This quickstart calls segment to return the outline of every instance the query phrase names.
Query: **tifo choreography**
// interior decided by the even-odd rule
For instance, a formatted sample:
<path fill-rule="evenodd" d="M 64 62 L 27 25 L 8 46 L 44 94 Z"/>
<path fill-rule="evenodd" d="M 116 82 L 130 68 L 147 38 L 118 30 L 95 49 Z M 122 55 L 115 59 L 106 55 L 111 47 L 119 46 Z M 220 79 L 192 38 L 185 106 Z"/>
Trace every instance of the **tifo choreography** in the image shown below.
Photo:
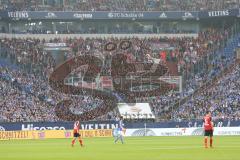
<path fill-rule="evenodd" d="M 87 95 L 103 100 L 104 102 L 102 105 L 81 114 L 75 114 L 71 112 L 67 106 L 71 105 L 71 100 L 64 100 L 58 103 L 55 110 L 57 116 L 64 120 L 79 120 L 84 121 L 93 119 L 107 113 L 117 106 L 118 100 L 120 96 L 126 103 L 135 103 L 136 97 L 154 96 L 158 96 L 163 94 L 172 89 L 172 85 L 157 79 L 166 74 L 169 73 L 168 68 L 165 63 L 150 63 L 146 64 L 142 63 L 135 64 L 127 62 L 127 57 L 123 54 L 116 54 L 112 56 L 111 73 L 113 84 L 113 90 L 111 91 L 98 90 L 93 88 L 87 88 L 83 86 L 78 86 L 68 85 L 64 84 L 64 79 L 74 70 L 84 65 L 88 65 L 88 68 L 83 78 L 83 81 L 94 81 L 96 77 L 100 74 L 101 68 L 103 64 L 103 60 L 97 56 L 87 55 L 79 56 L 75 57 L 66 61 L 57 67 L 49 77 L 49 83 L 52 88 L 57 91 L 63 93 L 73 95 Z M 136 87 L 141 85 L 157 85 L 158 87 L 154 89 L 150 90 L 138 91 L 133 91 L 129 89 L 132 87 Z M 128 49 L 132 46 L 130 41 L 122 41 L 119 45 L 119 49 L 124 50 Z M 104 48 L 108 51 L 112 51 L 118 48 L 116 43 L 108 42 Z M 145 69 L 139 71 L 137 70 L 140 65 Z M 135 77 L 135 79 L 129 79 L 126 77 Z M 138 80 L 141 79 L 141 82 Z"/>

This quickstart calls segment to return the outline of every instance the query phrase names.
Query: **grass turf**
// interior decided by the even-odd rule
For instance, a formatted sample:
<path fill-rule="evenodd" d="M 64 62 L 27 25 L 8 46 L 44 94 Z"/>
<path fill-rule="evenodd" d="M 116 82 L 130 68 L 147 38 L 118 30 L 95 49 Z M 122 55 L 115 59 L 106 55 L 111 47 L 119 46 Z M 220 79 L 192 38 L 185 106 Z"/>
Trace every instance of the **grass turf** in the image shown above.
<path fill-rule="evenodd" d="M 78 142 L 74 147 L 70 147 L 71 141 L 70 139 L 59 139 L 37 140 L 16 140 L 0 141 L 0 160 L 17 160 L 15 159 L 24 160 L 44 160 L 48 159 L 55 160 L 68 160 L 72 159 L 89 160 L 240 160 L 240 136 L 224 136 L 214 137 L 214 149 L 205 149 L 203 146 L 203 137 L 196 136 L 194 137 L 133 137 L 125 138 L 126 143 L 122 145 L 119 141 L 116 145 L 113 142 L 113 138 L 88 138 L 84 139 L 85 147 L 81 148 Z"/>

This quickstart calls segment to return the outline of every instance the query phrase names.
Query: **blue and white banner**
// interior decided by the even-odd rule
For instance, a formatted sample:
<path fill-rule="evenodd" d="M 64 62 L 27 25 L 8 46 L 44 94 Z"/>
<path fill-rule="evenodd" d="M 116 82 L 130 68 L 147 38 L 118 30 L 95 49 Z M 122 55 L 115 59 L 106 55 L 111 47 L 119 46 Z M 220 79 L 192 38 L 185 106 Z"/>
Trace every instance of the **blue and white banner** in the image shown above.
<path fill-rule="evenodd" d="M 0 130 L 12 131 L 17 130 L 70 130 L 73 128 L 73 124 L 74 122 L 27 122 L 25 123 L 0 123 Z M 199 120 L 193 120 L 181 122 L 177 122 L 173 121 L 167 122 L 144 123 L 144 120 L 140 120 L 143 122 L 124 122 L 124 127 L 128 129 L 137 128 L 187 128 L 191 128 L 202 127 L 203 125 L 203 121 Z M 100 129 L 110 129 L 117 128 L 118 126 L 118 122 L 116 121 L 88 121 L 90 122 L 85 122 L 81 123 L 81 129 L 87 130 Z M 233 121 L 227 120 L 217 120 L 219 121 L 214 121 L 215 127 L 240 127 L 240 120 L 236 121 L 232 120 Z"/>
<path fill-rule="evenodd" d="M 144 129 L 138 128 L 140 129 L 127 129 L 124 135 L 125 136 L 203 136 L 204 134 L 204 129 L 202 128 L 152 128 Z M 240 127 L 215 127 L 214 130 L 213 134 L 218 136 L 233 135 L 240 135 Z"/>
<path fill-rule="evenodd" d="M 197 18 L 198 16 L 198 12 L 183 12 L 185 11 L 172 12 L 166 11 L 168 12 L 132 12 L 128 11 L 120 12 L 108 12 L 104 11 L 94 12 L 56 12 L 36 11 L 15 11 L 13 12 L 7 12 L 7 16 L 7 17 L 4 18 L 13 19 L 73 19 L 71 20 L 78 19 L 82 20 L 87 19 L 167 19 L 190 19 Z"/>
<path fill-rule="evenodd" d="M 10 131 L 19 130 L 59 130 L 69 130 L 73 129 L 73 126 L 74 122 L 31 122 L 27 123 L 0 123 L 0 130 Z M 118 127 L 118 123 L 114 121 L 103 121 L 101 122 L 87 122 L 81 123 L 81 129 L 85 130 L 102 129 L 111 129 L 116 128 Z"/>
<path fill-rule="evenodd" d="M 46 19 L 59 20 L 85 20 L 85 19 L 89 20 L 106 19 L 104 20 L 111 19 L 126 19 L 131 20 L 140 19 L 144 20 L 153 19 L 157 20 L 172 19 L 180 19 L 182 20 L 195 19 L 197 20 L 206 18 L 227 17 L 238 17 L 239 15 L 239 9 L 231 9 L 227 10 L 223 10 L 205 11 L 167 11 L 163 12 L 157 11 L 158 12 L 140 11 L 124 11 L 120 12 L 114 11 L 115 12 L 103 11 L 94 11 L 96 12 L 86 11 L 82 12 L 76 11 L 52 11 L 11 11 L 9 12 L 5 11 L 1 11 L 0 13 L 0 17 L 4 19 L 17 20 L 42 20 Z"/>

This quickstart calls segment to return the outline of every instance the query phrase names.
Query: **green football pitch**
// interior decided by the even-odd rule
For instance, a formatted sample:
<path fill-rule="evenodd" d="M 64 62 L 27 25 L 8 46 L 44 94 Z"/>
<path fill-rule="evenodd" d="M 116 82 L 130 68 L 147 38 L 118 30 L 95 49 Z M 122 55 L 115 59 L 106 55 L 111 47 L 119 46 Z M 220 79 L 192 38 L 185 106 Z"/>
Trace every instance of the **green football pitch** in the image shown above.
<path fill-rule="evenodd" d="M 125 144 L 122 145 L 119 141 L 116 145 L 113 142 L 113 138 L 84 138 L 85 147 L 80 147 L 79 143 L 76 143 L 74 147 L 71 147 L 71 139 L 31 140 L 14 140 L 0 141 L 0 160 L 15 160 L 19 159 L 24 160 L 47 160 L 45 159 L 54 160 L 68 160 L 72 159 L 81 160 L 240 160 L 240 136 L 224 136 L 214 137 L 214 149 L 205 149 L 203 146 L 203 137 L 197 136 L 193 137 L 133 137 L 125 138 Z"/>

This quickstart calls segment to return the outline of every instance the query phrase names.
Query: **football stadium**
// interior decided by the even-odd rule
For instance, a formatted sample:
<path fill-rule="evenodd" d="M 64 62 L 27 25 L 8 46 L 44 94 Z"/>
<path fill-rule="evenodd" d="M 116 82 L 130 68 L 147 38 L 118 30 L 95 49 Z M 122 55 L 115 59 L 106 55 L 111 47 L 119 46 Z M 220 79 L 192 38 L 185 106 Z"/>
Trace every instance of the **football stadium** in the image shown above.
<path fill-rule="evenodd" d="M 239 160 L 240 142 L 240 0 L 0 0 L 0 160 L 66 160 L 71 159 L 94 160 Z"/>

